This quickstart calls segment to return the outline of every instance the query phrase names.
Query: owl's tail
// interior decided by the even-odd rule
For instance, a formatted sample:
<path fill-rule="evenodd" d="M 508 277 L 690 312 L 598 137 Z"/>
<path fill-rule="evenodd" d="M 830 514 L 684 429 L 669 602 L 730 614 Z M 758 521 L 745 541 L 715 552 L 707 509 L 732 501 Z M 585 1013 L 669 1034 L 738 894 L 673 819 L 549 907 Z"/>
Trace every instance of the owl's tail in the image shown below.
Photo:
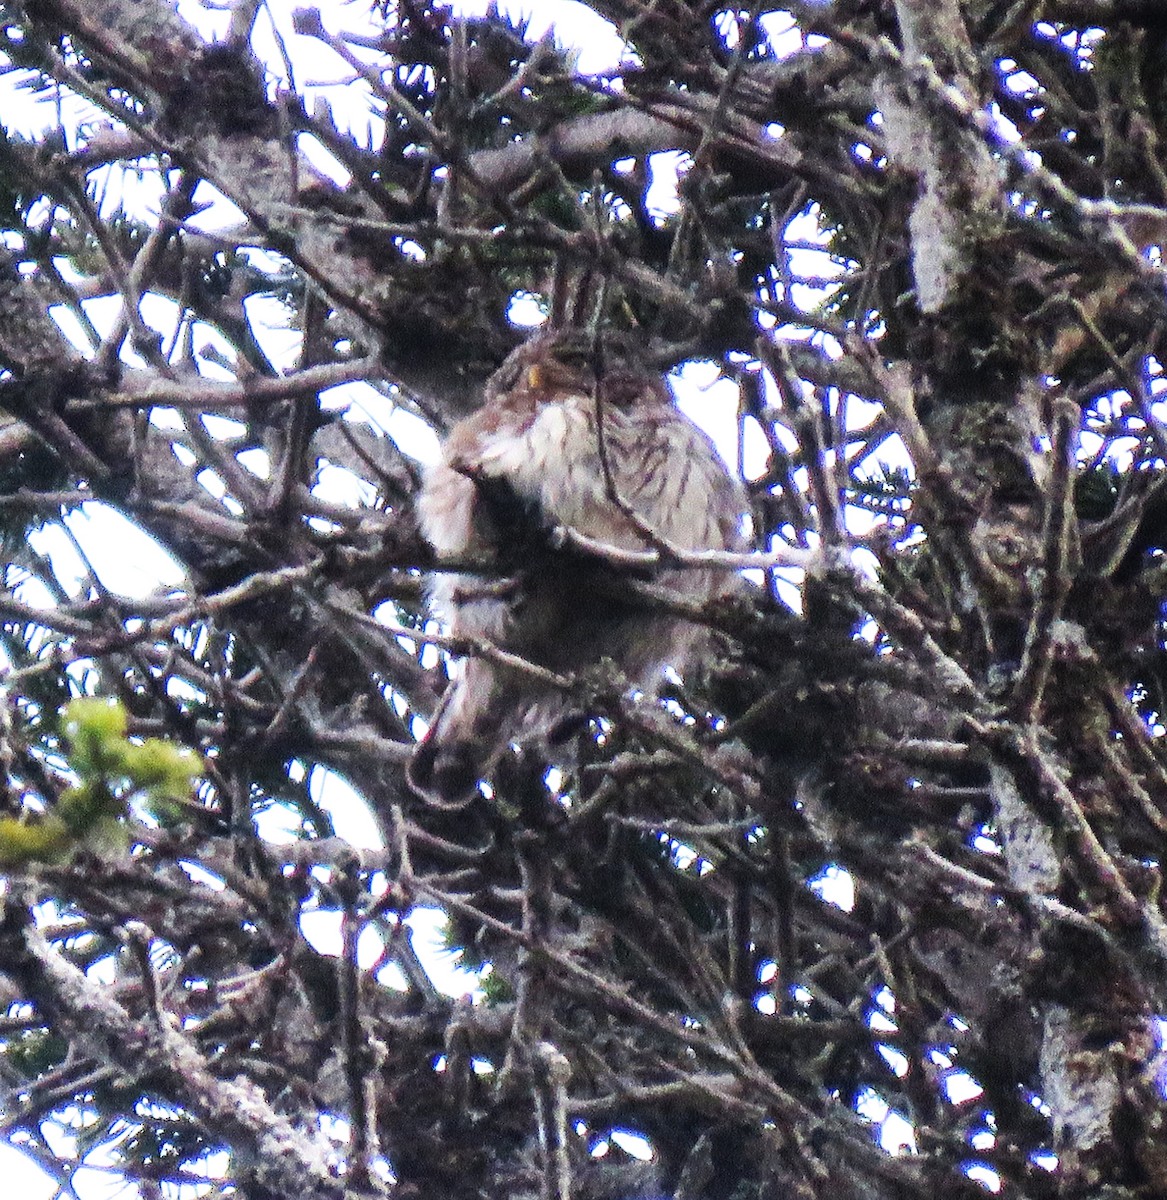
<path fill-rule="evenodd" d="M 433 807 L 454 811 L 464 809 L 479 795 L 478 783 L 491 768 L 507 743 L 502 735 L 501 709 L 492 694 L 489 665 L 469 659 L 464 674 L 449 685 L 440 703 L 430 728 L 415 750 L 406 770 L 407 781 L 415 793 Z"/>

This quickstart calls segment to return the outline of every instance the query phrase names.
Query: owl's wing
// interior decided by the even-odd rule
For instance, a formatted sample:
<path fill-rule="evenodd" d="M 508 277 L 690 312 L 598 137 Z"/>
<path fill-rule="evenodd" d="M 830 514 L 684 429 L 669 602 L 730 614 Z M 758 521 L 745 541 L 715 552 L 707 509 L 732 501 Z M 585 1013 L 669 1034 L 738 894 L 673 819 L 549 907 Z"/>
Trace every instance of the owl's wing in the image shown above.
<path fill-rule="evenodd" d="M 626 453 L 612 460 L 616 485 L 622 497 L 657 536 L 681 550 L 735 550 L 743 546 L 742 524 L 747 505 L 743 487 L 730 473 L 709 436 L 671 404 L 645 411 L 636 417 Z"/>

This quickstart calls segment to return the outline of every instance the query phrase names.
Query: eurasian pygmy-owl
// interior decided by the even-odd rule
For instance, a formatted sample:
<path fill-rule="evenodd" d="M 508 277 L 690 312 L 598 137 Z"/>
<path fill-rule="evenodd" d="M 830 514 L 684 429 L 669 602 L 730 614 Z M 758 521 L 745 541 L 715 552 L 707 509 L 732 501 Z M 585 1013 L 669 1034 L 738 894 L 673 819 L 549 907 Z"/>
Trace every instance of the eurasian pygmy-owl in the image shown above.
<path fill-rule="evenodd" d="M 599 341 L 577 330 L 539 334 L 512 353 L 488 382 L 482 407 L 449 431 L 440 462 L 427 473 L 419 501 L 421 529 L 439 555 L 487 557 L 498 562 L 504 578 L 456 574 L 439 575 L 432 591 L 432 608 L 454 635 L 484 639 L 503 650 L 565 676 L 610 657 L 637 686 L 651 687 L 665 665 L 681 666 L 697 635 L 691 623 L 619 599 L 619 569 L 598 555 L 552 545 L 555 527 L 568 527 L 610 546 L 638 550 L 651 548 L 644 529 L 683 550 L 740 548 L 745 497 L 706 435 L 677 409 L 660 374 L 636 363 L 631 338 L 610 334 Z M 546 685 L 487 657 L 473 656 L 456 664 L 452 681 L 409 769 L 410 784 L 431 802 L 455 806 L 468 800 L 511 740 L 546 729 L 566 712 L 563 699 Z M 736 578 L 725 570 L 660 568 L 652 580 L 687 600 L 705 602 L 730 591 Z"/>

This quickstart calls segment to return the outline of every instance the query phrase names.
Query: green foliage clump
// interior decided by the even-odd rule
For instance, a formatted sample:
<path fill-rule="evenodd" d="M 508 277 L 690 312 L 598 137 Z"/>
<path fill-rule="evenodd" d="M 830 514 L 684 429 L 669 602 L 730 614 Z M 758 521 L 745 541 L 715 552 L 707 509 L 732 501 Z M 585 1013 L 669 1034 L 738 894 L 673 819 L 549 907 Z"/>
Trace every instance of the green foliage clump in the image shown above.
<path fill-rule="evenodd" d="M 131 798 L 138 797 L 163 818 L 189 797 L 202 769 L 196 753 L 156 737 L 135 743 L 127 738 L 127 712 L 118 701 L 90 697 L 73 699 L 64 707 L 63 728 L 69 763 L 78 781 L 63 791 L 51 812 L 35 822 L 13 817 L 0 818 L 0 867 L 21 867 L 32 863 L 61 861 L 81 844 L 117 847 L 125 842 L 121 819 Z"/>
<path fill-rule="evenodd" d="M 1074 480 L 1074 505 L 1076 514 L 1085 520 L 1100 521 L 1111 515 L 1119 505 L 1123 480 L 1119 471 L 1112 462 L 1104 462 L 1079 471 Z"/>
<path fill-rule="evenodd" d="M 59 1066 L 65 1059 L 69 1045 L 64 1037 L 56 1033 L 39 1029 L 32 1029 L 21 1032 L 7 1041 L 3 1053 L 4 1061 L 24 1078 L 34 1079 Z"/>

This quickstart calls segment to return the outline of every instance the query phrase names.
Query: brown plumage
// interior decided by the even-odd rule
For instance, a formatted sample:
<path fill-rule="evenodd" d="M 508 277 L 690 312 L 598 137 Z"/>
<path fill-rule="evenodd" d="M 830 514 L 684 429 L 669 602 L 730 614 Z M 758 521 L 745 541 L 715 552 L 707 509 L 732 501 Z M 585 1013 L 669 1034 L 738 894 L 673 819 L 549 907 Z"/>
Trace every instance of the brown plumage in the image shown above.
<path fill-rule="evenodd" d="M 432 592 L 433 608 L 456 636 L 475 637 L 563 675 L 611 658 L 633 682 L 650 687 L 666 664 L 680 666 L 696 637 L 692 624 L 614 600 L 610 584 L 619 571 L 593 555 L 551 547 L 551 531 L 566 526 L 606 544 L 641 551 L 650 541 L 612 496 L 612 489 L 653 533 L 680 549 L 732 549 L 740 546 L 744 498 L 707 436 L 675 408 L 662 376 L 634 362 L 629 339 L 608 335 L 598 344 L 580 332 L 562 331 L 539 335 L 513 352 L 487 384 L 483 406 L 449 432 L 440 462 L 428 472 L 419 502 L 422 531 L 440 555 L 495 556 L 509 579 L 440 574 Z M 565 712 L 561 696 L 534 680 L 480 656 L 462 661 L 410 766 L 409 779 L 416 791 L 438 804 L 464 804 L 513 738 L 545 729 Z M 660 569 L 653 580 L 689 600 L 706 601 L 730 590 L 736 578 L 727 571 Z"/>

